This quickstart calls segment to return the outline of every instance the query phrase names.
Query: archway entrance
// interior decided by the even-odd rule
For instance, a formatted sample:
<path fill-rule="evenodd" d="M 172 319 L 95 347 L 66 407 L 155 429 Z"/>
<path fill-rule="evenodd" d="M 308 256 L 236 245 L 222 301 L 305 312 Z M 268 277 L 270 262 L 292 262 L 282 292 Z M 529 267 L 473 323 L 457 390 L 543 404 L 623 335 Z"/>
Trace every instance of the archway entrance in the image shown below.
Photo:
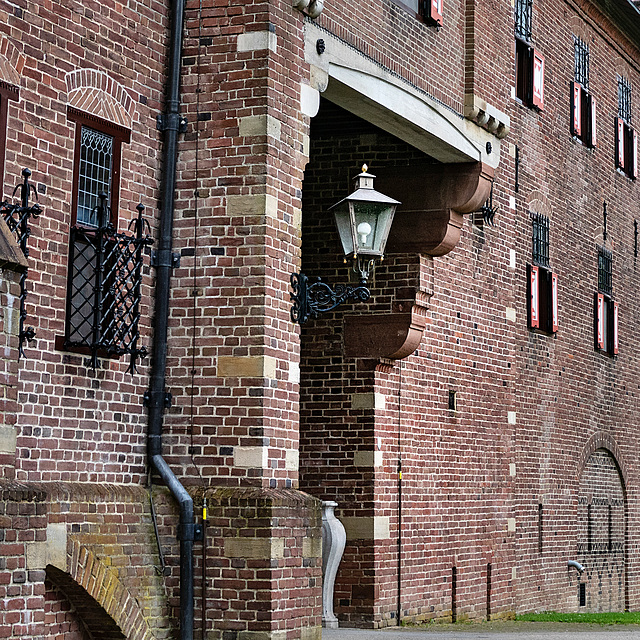
<path fill-rule="evenodd" d="M 626 505 L 626 493 L 619 467 L 613 455 L 607 449 L 599 448 L 591 454 L 583 470 L 580 480 L 578 502 L 578 561 L 586 567 L 578 593 L 579 610 L 593 612 L 622 611 L 627 608 L 626 586 L 626 556 L 625 549 L 627 512 Z"/>

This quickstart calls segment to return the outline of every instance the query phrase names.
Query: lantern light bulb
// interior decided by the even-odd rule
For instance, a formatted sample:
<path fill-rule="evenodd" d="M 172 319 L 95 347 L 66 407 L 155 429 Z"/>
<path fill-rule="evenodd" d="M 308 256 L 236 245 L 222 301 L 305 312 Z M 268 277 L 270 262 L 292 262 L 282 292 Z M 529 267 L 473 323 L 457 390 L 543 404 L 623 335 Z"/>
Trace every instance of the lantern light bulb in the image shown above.
<path fill-rule="evenodd" d="M 357 228 L 357 232 L 360 236 L 360 240 L 363 245 L 366 243 L 368 235 L 371 233 L 372 229 L 371 225 L 366 222 L 361 222 Z"/>

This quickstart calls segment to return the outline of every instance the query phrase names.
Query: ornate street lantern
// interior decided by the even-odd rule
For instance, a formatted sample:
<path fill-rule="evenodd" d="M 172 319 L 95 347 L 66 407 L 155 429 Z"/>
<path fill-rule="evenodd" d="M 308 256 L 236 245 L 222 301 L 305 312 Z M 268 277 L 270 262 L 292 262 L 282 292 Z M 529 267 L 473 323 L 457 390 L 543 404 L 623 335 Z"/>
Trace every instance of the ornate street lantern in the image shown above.
<path fill-rule="evenodd" d="M 352 258 L 354 271 L 360 276 L 360 285 L 338 285 L 333 289 L 318 278 L 316 282 L 310 284 L 306 275 L 302 273 L 295 273 L 291 275 L 292 299 L 291 320 L 301 325 L 311 318 L 316 318 L 319 313 L 330 311 L 346 301 L 367 301 L 370 297 L 370 292 L 366 285 L 375 265 L 376 260 L 382 260 L 394 215 L 399 202 L 373 189 L 374 175 L 367 173 L 367 166 L 363 165 L 361 174 L 356 177 L 356 188 L 354 192 L 328 209 L 333 211 L 338 232 L 341 240 L 346 261 Z"/>

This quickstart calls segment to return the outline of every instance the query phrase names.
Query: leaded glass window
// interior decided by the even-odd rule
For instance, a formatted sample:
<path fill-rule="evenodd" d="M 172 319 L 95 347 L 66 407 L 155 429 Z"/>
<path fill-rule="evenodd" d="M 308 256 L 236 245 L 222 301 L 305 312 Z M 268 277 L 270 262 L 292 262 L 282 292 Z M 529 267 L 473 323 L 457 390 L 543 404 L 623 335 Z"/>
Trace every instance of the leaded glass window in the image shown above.
<path fill-rule="evenodd" d="M 88 226 L 97 227 L 98 223 L 96 208 L 98 204 L 98 194 L 104 192 L 109 196 L 111 189 L 111 180 L 113 156 L 113 137 L 102 132 L 83 126 L 81 136 L 78 190 L 77 222 Z"/>

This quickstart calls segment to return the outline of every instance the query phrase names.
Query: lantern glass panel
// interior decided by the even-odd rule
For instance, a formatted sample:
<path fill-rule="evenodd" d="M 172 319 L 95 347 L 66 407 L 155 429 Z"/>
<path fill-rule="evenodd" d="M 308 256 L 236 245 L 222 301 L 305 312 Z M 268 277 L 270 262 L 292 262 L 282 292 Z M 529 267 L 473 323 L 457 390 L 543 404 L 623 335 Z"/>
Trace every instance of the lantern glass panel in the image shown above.
<path fill-rule="evenodd" d="M 357 248 L 357 253 L 363 255 L 382 256 L 384 250 L 389 229 L 396 206 L 377 202 L 354 202 L 353 206 Z"/>
<path fill-rule="evenodd" d="M 347 256 L 354 254 L 354 245 L 351 220 L 349 203 L 345 202 L 334 208 L 334 213 L 336 225 L 343 248 L 344 254 Z"/>

